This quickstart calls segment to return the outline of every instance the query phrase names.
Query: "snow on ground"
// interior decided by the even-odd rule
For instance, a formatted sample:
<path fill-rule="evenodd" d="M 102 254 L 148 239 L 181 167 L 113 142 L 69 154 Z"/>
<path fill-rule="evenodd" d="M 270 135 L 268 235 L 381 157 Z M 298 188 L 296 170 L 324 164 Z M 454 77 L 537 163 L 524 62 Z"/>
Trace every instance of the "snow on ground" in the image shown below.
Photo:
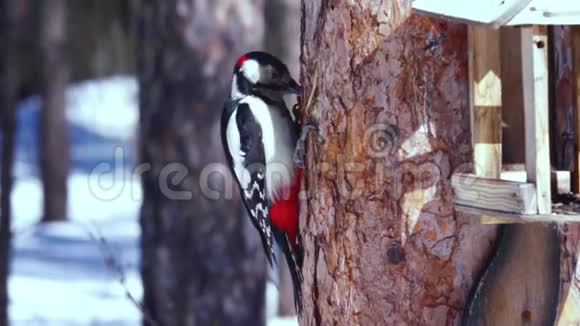
<path fill-rule="evenodd" d="M 69 222 L 38 225 L 42 195 L 38 178 L 37 158 L 38 116 L 40 101 L 36 96 L 22 102 L 18 111 L 19 131 L 17 136 L 16 177 L 15 187 L 12 197 L 15 218 L 14 227 L 12 271 L 9 284 L 10 296 L 10 313 L 13 325 L 75 325 L 140 325 L 140 311 L 127 296 L 127 292 L 139 301 L 143 292 L 138 272 L 139 262 L 138 236 L 140 232 L 137 220 L 141 197 L 140 181 L 129 172 L 135 161 L 135 129 L 138 118 L 137 101 L 137 84 L 134 78 L 123 76 L 97 81 L 86 82 L 70 87 L 67 96 L 72 171 L 69 180 Z M 277 296 L 274 284 L 269 284 L 267 292 L 269 325 L 284 326 L 297 325 L 296 318 L 273 318 Z M 112 256 L 114 263 L 106 263 L 105 259 Z M 106 239 L 106 246 L 102 243 L 101 238 Z M 125 278 L 123 283 L 120 274 Z"/>

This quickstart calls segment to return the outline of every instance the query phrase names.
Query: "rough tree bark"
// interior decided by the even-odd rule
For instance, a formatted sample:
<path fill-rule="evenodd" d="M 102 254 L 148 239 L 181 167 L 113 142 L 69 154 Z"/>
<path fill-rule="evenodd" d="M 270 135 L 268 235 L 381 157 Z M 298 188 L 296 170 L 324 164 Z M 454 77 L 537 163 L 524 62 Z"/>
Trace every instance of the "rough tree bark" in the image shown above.
<path fill-rule="evenodd" d="M 163 326 L 212 325 L 264 325 L 264 301 L 266 265 L 259 239 L 247 217 L 241 216 L 240 200 L 226 201 L 223 191 L 225 182 L 225 197 L 236 195 L 232 181 L 223 164 L 224 158 L 219 131 L 219 119 L 230 85 L 231 72 L 237 56 L 262 44 L 263 5 L 261 0 L 145 0 L 140 2 L 138 65 L 140 89 L 140 126 L 143 196 L 141 215 L 142 239 L 142 270 L 145 310 L 148 316 Z"/>
<path fill-rule="evenodd" d="M 69 167 L 68 138 L 68 130 L 66 124 L 66 100 L 65 96 L 68 78 L 68 71 L 65 53 L 67 4 L 66 0 L 42 1 L 40 7 L 41 17 L 40 40 L 41 68 L 41 82 L 43 105 L 41 113 L 40 152 L 40 160 L 43 190 L 43 222 L 48 222 L 66 220 L 67 216 L 67 180 Z"/>
<path fill-rule="evenodd" d="M 300 2 L 295 0 L 268 0 L 265 4 L 265 17 L 266 25 L 265 29 L 269 32 L 265 34 L 265 47 L 271 53 L 282 59 L 288 67 L 292 76 L 298 77 L 300 69 L 299 61 L 300 51 Z M 279 302 L 278 311 L 279 315 L 284 316 L 295 315 L 294 295 L 292 281 L 287 264 L 283 263 L 279 265 L 279 282 L 278 286 L 279 292 Z M 288 105 L 290 108 L 295 102 L 295 98 L 293 95 Z"/>
<path fill-rule="evenodd" d="M 469 122 L 466 28 L 434 19 L 414 16 L 408 18 L 410 1 L 369 1 L 333 2 L 319 0 L 303 2 L 303 75 L 305 120 L 318 122 L 321 142 L 310 136 L 308 142 L 308 171 L 306 177 L 308 213 L 301 216 L 301 234 L 305 250 L 302 325 L 455 325 L 459 323 L 469 290 L 489 254 L 496 235 L 496 227 L 483 225 L 454 211 L 450 175 L 472 161 Z"/>

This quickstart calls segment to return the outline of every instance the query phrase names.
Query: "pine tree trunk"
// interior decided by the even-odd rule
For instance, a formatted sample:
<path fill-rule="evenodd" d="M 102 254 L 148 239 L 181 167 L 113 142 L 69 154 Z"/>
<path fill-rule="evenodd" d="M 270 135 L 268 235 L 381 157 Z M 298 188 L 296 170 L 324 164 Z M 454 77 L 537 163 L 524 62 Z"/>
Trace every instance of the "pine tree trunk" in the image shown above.
<path fill-rule="evenodd" d="M 308 141 L 308 171 L 306 178 L 308 213 L 301 217 L 301 234 L 305 251 L 302 325 L 455 325 L 459 323 L 470 288 L 488 256 L 496 235 L 496 227 L 483 225 L 454 211 L 450 177 L 453 172 L 465 168 L 471 157 L 469 119 L 466 27 L 424 17 L 409 16 L 410 1 L 372 1 L 332 2 L 320 1 L 303 1 L 303 68 L 302 81 L 306 98 L 313 94 L 309 107 L 303 106 L 306 121 L 318 122 L 321 143 L 312 135 Z"/>
<path fill-rule="evenodd" d="M 10 253 L 11 231 L 12 210 L 10 198 L 13 186 L 13 172 L 16 128 L 15 116 L 17 77 L 17 71 L 15 57 L 16 53 L 14 40 L 10 39 L 7 32 L 5 22 L 6 17 L 2 17 L 2 23 L 1 32 L 4 37 L 0 60 L 1 81 L 0 86 L 0 138 L 2 141 L 0 147 L 1 151 L 0 155 L 1 159 L 0 166 L 0 326 L 4 326 L 8 325 L 8 304 L 9 300 L 8 291 L 8 276 L 10 268 Z M 4 16 L 6 11 L 1 11 Z"/>
<path fill-rule="evenodd" d="M 8 307 L 9 302 L 8 283 L 8 277 L 10 269 L 10 253 L 12 213 L 11 196 L 14 178 L 13 171 L 15 150 L 16 120 L 16 107 L 21 84 L 25 70 L 23 62 L 27 62 L 24 58 L 27 51 L 26 32 L 31 25 L 31 3 L 27 0 L 0 0 L 0 38 L 2 46 L 0 50 L 0 150 L 1 161 L 0 166 L 0 326 L 5 326 L 9 324 Z"/>
<path fill-rule="evenodd" d="M 70 80 L 74 81 L 99 78 L 120 74 L 133 74 L 135 70 L 135 39 L 134 30 L 136 26 L 132 20 L 134 16 L 133 5 L 140 0 L 100 0 L 96 1 L 68 1 L 68 7 L 69 15 L 67 24 L 69 39 L 67 43 L 67 50 L 70 55 L 67 59 L 70 67 Z"/>
<path fill-rule="evenodd" d="M 42 91 L 43 106 L 41 112 L 40 159 L 43 189 L 43 222 L 66 220 L 67 216 L 67 181 L 69 166 L 68 130 L 66 124 L 66 100 L 65 96 L 68 77 L 68 72 L 65 53 L 67 4 L 67 0 L 46 0 L 40 6 L 42 20 L 40 32 L 40 40 Z"/>
<path fill-rule="evenodd" d="M 1 150 L 0 155 L 1 159 L 0 166 L 0 326 L 4 326 L 8 325 L 8 304 L 9 300 L 8 291 L 8 276 L 10 268 L 10 253 L 12 210 L 10 198 L 13 186 L 13 172 L 16 128 L 15 117 L 16 91 L 16 69 L 14 65 L 14 50 L 10 42 L 5 39 L 1 55 L 0 70 L 2 74 L 0 88 L 0 138 L 2 141 L 0 147 Z M 3 27 L 2 34 L 6 35 Z"/>
<path fill-rule="evenodd" d="M 262 45 L 263 9 L 261 1 L 243 0 L 141 0 L 139 11 L 139 58 L 138 67 L 141 107 L 140 128 L 143 194 L 141 214 L 142 240 L 142 270 L 145 310 L 148 316 L 163 326 L 212 325 L 263 325 L 266 263 L 259 239 L 247 217 L 243 217 L 239 199 L 231 200 L 237 194 L 230 175 L 222 162 L 225 160 L 219 133 L 219 118 L 230 87 L 231 72 L 237 56 Z"/>

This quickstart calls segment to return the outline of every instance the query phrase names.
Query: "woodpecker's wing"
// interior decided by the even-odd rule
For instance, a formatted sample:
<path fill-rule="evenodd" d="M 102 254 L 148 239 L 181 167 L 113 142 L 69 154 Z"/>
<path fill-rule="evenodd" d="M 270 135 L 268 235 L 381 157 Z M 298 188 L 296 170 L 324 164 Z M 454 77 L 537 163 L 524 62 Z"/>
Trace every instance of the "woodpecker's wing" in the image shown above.
<path fill-rule="evenodd" d="M 240 103 L 231 108 L 225 108 L 224 113 L 229 109 L 231 113 L 227 120 L 225 133 L 222 129 L 222 137 L 225 141 L 226 155 L 235 175 L 241 190 L 241 195 L 252 222 L 259 232 L 265 252 L 271 265 L 274 259 L 273 237 L 269 217 L 269 204 L 266 194 L 265 184 L 266 170 L 264 147 L 262 137 L 262 131 L 247 103 Z"/>

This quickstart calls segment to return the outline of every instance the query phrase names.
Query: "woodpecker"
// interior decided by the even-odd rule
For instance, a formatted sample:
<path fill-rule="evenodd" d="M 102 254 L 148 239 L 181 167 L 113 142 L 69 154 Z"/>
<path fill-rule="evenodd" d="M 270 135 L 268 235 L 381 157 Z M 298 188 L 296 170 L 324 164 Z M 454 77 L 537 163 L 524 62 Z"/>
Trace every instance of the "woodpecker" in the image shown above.
<path fill-rule="evenodd" d="M 275 260 L 273 238 L 284 253 L 293 280 L 295 304 L 300 309 L 302 251 L 297 242 L 300 182 L 303 169 L 295 163 L 298 152 L 303 152 L 303 138 L 301 134 L 300 126 L 292 112 L 285 104 L 283 96 L 289 94 L 299 94 L 302 88 L 291 76 L 285 64 L 271 54 L 256 51 L 247 53 L 239 57 L 234 66 L 230 95 L 223 110 L 221 122 L 221 136 L 228 164 L 239 186 L 240 193 L 250 218 L 260 235 L 266 256 L 272 267 Z"/>

